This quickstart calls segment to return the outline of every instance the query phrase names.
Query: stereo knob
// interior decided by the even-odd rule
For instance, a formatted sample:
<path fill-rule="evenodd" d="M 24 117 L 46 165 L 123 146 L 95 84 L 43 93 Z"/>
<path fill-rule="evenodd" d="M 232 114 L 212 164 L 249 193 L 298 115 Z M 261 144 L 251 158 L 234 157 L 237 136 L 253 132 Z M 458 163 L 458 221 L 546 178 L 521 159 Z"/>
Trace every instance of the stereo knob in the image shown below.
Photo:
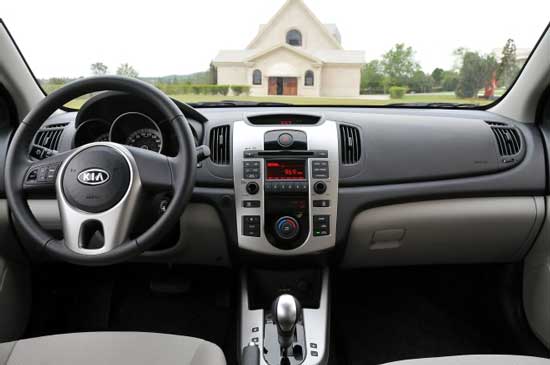
<path fill-rule="evenodd" d="M 246 186 L 246 190 L 250 195 L 254 195 L 258 193 L 259 191 L 259 185 L 255 182 L 249 182 Z"/>
<path fill-rule="evenodd" d="M 300 229 L 298 221 L 295 218 L 286 216 L 287 217 L 282 217 L 277 220 L 275 224 L 275 231 L 277 235 L 281 238 L 285 240 L 289 240 L 295 238 L 298 234 Z"/>
<path fill-rule="evenodd" d="M 327 184 L 321 181 L 319 181 L 314 184 L 313 188 L 316 194 L 323 194 L 326 192 L 327 188 Z"/>

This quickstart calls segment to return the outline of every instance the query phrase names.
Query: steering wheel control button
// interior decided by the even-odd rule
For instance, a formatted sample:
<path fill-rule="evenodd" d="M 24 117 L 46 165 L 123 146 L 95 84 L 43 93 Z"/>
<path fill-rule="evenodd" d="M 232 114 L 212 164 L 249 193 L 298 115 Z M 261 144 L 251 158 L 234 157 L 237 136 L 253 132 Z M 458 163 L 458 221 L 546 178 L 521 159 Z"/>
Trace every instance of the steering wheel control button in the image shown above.
<path fill-rule="evenodd" d="M 258 193 L 260 188 L 258 184 L 255 182 L 249 182 L 246 186 L 246 190 L 248 194 L 253 195 L 257 194 Z"/>
<path fill-rule="evenodd" d="M 243 234 L 244 236 L 255 237 L 260 237 L 260 225 L 261 221 L 260 216 L 243 216 Z"/>
<path fill-rule="evenodd" d="M 313 188 L 314 188 L 315 193 L 320 195 L 325 193 L 327 189 L 327 184 L 321 181 L 319 181 L 315 183 Z"/>
<path fill-rule="evenodd" d="M 294 140 L 292 135 L 288 133 L 283 133 L 279 135 L 278 140 L 277 140 L 279 145 L 284 148 L 287 148 L 293 145 Z"/>
<path fill-rule="evenodd" d="M 299 231 L 299 223 L 295 218 L 286 216 L 288 217 L 282 217 L 277 220 L 275 224 L 275 231 L 277 235 L 281 238 L 285 240 L 289 240 L 294 238 L 298 235 Z"/>
<path fill-rule="evenodd" d="M 328 161 L 313 161 L 312 164 L 312 178 L 315 179 L 328 179 L 329 177 L 329 168 Z"/>
<path fill-rule="evenodd" d="M 26 184 L 53 184 L 57 176 L 57 173 L 61 163 L 55 163 L 51 164 L 35 167 L 30 170 L 27 174 L 25 181 Z"/>
<path fill-rule="evenodd" d="M 315 215 L 317 216 L 313 216 L 313 235 L 316 236 L 328 236 L 330 233 L 330 216 L 328 215 Z"/>
<path fill-rule="evenodd" d="M 243 201 L 243 207 L 246 208 L 258 208 L 261 206 L 261 202 L 256 200 L 247 200 Z"/>
<path fill-rule="evenodd" d="M 260 161 L 246 161 L 244 162 L 243 163 L 243 168 L 244 178 L 247 179 L 260 179 L 261 174 L 260 173 Z"/>
<path fill-rule="evenodd" d="M 124 196 L 129 189 L 130 179 L 130 167 L 122 153 L 108 146 L 95 146 L 78 152 L 67 164 L 62 175 L 62 186 L 63 192 L 69 204 L 85 212 L 96 213 L 105 211 L 116 205 Z"/>
<path fill-rule="evenodd" d="M 313 203 L 313 207 L 317 207 L 324 208 L 330 207 L 330 200 L 314 200 Z"/>

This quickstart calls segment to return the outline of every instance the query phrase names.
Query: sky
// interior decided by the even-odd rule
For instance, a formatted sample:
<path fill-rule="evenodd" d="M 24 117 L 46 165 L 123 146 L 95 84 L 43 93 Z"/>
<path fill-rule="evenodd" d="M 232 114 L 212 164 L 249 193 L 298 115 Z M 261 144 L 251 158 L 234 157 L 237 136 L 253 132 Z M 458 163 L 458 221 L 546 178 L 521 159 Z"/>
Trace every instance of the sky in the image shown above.
<path fill-rule="evenodd" d="M 220 49 L 244 49 L 257 33 L 260 24 L 268 22 L 286 0 L 156 0 L 152 1 L 100 0 L 0 0 L 0 14 L 38 78 L 90 76 L 90 64 L 100 61 L 106 64 L 112 74 L 120 64 L 127 62 L 134 66 L 142 77 L 190 73 L 205 70 Z M 416 59 L 427 73 L 437 67 L 449 69 L 454 63 L 453 50 L 462 47 L 487 53 L 504 45 L 508 38 L 514 39 L 518 48 L 532 49 L 550 21 L 550 1 L 546 0 L 462 0 L 458 1 L 434 0 L 303 0 L 323 23 L 335 23 L 339 28 L 344 49 L 364 50 L 367 61 L 379 58 L 396 43 L 404 43 L 414 48 Z"/>

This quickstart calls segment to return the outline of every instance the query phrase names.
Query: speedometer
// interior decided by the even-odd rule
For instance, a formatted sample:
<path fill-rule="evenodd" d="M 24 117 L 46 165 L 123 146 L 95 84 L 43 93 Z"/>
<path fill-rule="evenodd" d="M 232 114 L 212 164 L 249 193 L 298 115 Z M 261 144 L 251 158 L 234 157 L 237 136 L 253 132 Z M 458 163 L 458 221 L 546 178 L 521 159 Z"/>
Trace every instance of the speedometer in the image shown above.
<path fill-rule="evenodd" d="M 162 148 L 162 138 L 160 135 L 159 131 L 153 129 L 144 128 L 135 131 L 129 135 L 127 139 L 125 144 L 128 145 L 156 152 L 160 152 Z"/>

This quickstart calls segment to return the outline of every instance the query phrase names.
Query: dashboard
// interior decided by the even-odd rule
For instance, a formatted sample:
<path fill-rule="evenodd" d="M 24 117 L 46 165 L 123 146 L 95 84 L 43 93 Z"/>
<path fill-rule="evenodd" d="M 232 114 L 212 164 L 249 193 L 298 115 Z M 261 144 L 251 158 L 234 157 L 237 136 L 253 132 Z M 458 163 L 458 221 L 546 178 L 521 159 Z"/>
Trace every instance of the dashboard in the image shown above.
<path fill-rule="evenodd" d="M 144 256 L 158 260 L 172 260 L 180 255 L 190 256 L 187 246 L 192 241 L 200 255 L 211 255 L 210 263 L 230 255 L 263 256 L 286 258 L 334 255 L 349 267 L 401 264 L 494 261 L 512 261 L 528 249 L 543 217 L 546 176 L 543 142 L 536 127 L 481 110 L 446 110 L 383 108 L 311 107 L 245 107 L 192 109 L 182 104 L 181 108 L 191 125 L 197 145 L 207 145 L 211 152 L 210 158 L 199 163 L 190 211 L 171 235 L 171 241 Z M 62 128 L 56 147 L 43 152 L 58 153 L 96 140 L 106 140 L 152 150 L 169 156 L 177 151 L 178 146 L 172 139 L 169 125 L 149 105 L 126 95 L 104 93 L 92 98 L 77 112 L 66 112 L 52 116 L 38 133 L 34 145 L 40 145 L 40 132 Z"/>

